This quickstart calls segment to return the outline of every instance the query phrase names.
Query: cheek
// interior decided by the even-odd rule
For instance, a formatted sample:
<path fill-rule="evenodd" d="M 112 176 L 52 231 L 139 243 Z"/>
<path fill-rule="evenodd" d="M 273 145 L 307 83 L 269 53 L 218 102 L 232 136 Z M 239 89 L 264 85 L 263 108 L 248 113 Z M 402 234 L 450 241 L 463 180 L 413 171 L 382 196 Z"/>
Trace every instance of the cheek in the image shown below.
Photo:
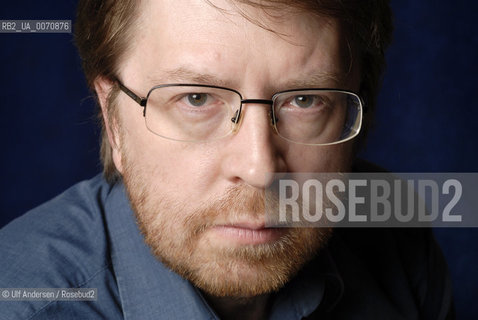
<path fill-rule="evenodd" d="M 167 198 L 190 202 L 199 200 L 205 193 L 207 188 L 215 181 L 217 164 L 217 152 L 200 144 L 191 144 L 168 140 L 153 134 L 146 128 L 144 122 L 135 124 L 134 129 L 128 130 L 124 138 L 124 143 L 129 165 L 135 167 L 131 170 L 141 175 L 144 184 L 149 185 L 151 189 L 159 192 Z"/>
<path fill-rule="evenodd" d="M 290 172 L 350 172 L 352 165 L 352 158 L 353 144 L 349 142 L 331 146 L 307 146 L 291 144 L 287 151 L 285 156 L 289 173 Z"/>

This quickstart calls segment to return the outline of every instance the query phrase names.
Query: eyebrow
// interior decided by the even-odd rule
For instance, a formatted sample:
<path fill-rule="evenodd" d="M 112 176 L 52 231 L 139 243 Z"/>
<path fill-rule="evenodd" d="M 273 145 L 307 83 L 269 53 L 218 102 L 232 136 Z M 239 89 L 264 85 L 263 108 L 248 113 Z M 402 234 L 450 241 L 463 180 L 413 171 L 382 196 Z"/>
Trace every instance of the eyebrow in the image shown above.
<path fill-rule="evenodd" d="M 318 72 L 310 75 L 304 76 L 300 78 L 289 80 L 280 86 L 283 87 L 287 90 L 289 89 L 310 88 L 330 88 L 339 87 L 343 82 L 343 77 L 342 77 L 335 73 L 325 72 Z"/>
<path fill-rule="evenodd" d="M 229 87 L 233 86 L 232 82 L 223 80 L 216 76 L 211 74 L 203 73 L 194 71 L 184 67 L 179 67 L 179 68 L 163 71 L 159 77 L 150 77 L 151 81 L 155 85 L 166 83 L 171 83 L 175 82 L 182 83 L 186 82 L 189 83 L 205 84 L 224 87 Z M 163 79 L 159 81 L 159 79 Z"/>
<path fill-rule="evenodd" d="M 185 67 L 179 67 L 179 68 L 168 70 L 161 72 L 159 77 L 155 76 L 149 77 L 153 85 L 169 83 L 185 83 L 204 84 L 230 88 L 235 88 L 234 82 L 222 79 L 215 75 L 206 73 L 197 72 Z M 317 72 L 310 75 L 304 75 L 299 78 L 286 81 L 285 83 L 279 83 L 279 87 L 275 88 L 277 92 L 290 89 L 311 88 L 331 88 L 340 87 L 344 78 L 335 73 L 327 72 Z"/>

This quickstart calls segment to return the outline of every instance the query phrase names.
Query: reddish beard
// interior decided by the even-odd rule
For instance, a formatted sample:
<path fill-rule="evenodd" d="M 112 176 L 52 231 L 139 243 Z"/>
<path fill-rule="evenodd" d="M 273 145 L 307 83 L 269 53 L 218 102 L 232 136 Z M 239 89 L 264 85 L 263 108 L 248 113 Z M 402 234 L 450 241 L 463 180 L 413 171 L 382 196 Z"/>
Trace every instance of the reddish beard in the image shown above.
<path fill-rule="evenodd" d="M 243 297 L 250 297 L 271 292 L 279 289 L 293 277 L 307 261 L 311 259 L 326 242 L 331 233 L 331 228 L 285 228 L 276 241 L 252 245 L 226 246 L 208 236 L 212 228 L 219 225 L 232 225 L 237 222 L 246 220 L 261 223 L 265 218 L 266 201 L 269 201 L 267 209 L 277 207 L 276 201 L 263 191 L 246 185 L 239 185 L 228 189 L 222 197 L 193 208 L 194 204 L 175 201 L 157 192 L 150 185 L 151 179 L 137 167 L 128 164 L 127 158 L 123 154 L 124 168 L 123 179 L 139 226 L 147 244 L 151 247 L 153 254 L 166 266 L 209 294 L 216 296 Z"/>

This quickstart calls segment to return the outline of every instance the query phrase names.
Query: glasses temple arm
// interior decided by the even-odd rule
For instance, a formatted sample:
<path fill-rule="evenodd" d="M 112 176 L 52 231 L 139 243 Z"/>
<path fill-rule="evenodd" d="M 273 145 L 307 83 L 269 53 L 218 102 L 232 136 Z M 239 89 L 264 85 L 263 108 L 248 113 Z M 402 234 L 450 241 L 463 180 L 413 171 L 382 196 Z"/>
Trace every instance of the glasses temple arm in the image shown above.
<path fill-rule="evenodd" d="M 127 95 L 131 98 L 137 103 L 141 106 L 144 107 L 146 106 L 147 98 L 143 98 L 139 96 L 125 86 L 117 79 L 116 80 L 116 81 L 120 89 Z"/>

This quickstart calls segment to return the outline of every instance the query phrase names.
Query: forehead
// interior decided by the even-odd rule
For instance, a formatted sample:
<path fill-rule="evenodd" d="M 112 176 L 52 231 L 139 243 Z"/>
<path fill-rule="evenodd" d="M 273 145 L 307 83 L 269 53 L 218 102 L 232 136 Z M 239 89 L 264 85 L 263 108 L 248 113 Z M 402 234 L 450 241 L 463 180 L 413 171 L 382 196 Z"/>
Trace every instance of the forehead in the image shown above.
<path fill-rule="evenodd" d="M 271 89 L 289 89 L 281 86 L 295 81 L 298 87 L 302 81 L 307 87 L 307 78 L 325 82 L 316 85 L 335 87 L 344 79 L 347 70 L 344 49 L 344 42 L 338 24 L 335 20 L 288 8 L 270 9 L 266 10 L 246 5 L 240 5 L 224 0 L 209 2 L 205 0 L 167 1 L 151 1 L 143 1 L 136 44 L 133 48 L 129 65 L 142 78 L 151 83 L 194 80 L 201 82 L 201 75 L 205 75 L 204 79 L 214 78 L 225 83 L 219 83 L 239 89 L 246 87 L 248 82 L 251 86 L 275 86 Z"/>

